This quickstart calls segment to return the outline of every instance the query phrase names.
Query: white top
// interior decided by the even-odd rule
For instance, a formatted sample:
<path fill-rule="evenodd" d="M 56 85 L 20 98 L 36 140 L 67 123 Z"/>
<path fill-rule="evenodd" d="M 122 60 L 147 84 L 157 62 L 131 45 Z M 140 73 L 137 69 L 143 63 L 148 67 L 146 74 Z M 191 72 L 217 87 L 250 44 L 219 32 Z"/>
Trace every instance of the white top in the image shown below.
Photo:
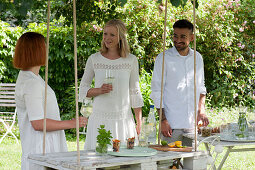
<path fill-rule="evenodd" d="M 163 106 L 165 113 L 167 119 L 172 129 L 190 129 L 194 128 L 194 51 L 189 47 L 189 52 L 187 56 L 181 56 L 178 52 L 174 46 L 173 48 L 166 50 L 165 55 L 164 79 L 163 100 Z M 152 92 L 150 97 L 153 99 L 156 108 L 160 108 L 161 85 L 162 73 L 162 63 L 163 53 L 160 53 L 156 59 L 152 78 L 151 87 Z M 206 94 L 206 89 L 204 83 L 204 73 L 203 60 L 201 54 L 197 52 L 196 55 L 196 75 L 197 97 L 197 105 L 198 103 L 200 94 Z"/>
<path fill-rule="evenodd" d="M 133 115 L 131 111 L 131 107 L 136 108 L 143 106 L 143 101 L 142 96 L 140 91 L 139 82 L 138 63 L 137 58 L 133 55 L 129 54 L 127 58 L 120 58 L 113 60 L 108 59 L 103 56 L 99 52 L 90 56 L 87 61 L 85 70 L 81 81 L 79 95 L 79 101 L 82 101 L 86 96 L 92 82 L 93 78 L 95 78 L 95 88 L 101 87 L 105 80 L 106 74 L 111 70 L 110 75 L 114 77 L 113 85 L 113 89 L 110 93 L 101 95 L 94 97 L 93 108 L 93 112 L 89 118 L 87 128 L 87 132 L 85 144 L 85 149 L 95 149 L 96 143 L 97 129 L 100 125 L 104 124 L 106 129 L 111 131 L 113 138 L 115 138 L 123 141 L 128 137 L 137 137 Z"/>
<path fill-rule="evenodd" d="M 29 164 L 27 158 L 29 154 L 43 153 L 43 131 L 35 131 L 32 126 L 30 121 L 44 119 L 44 104 L 45 82 L 41 77 L 36 75 L 30 71 L 20 71 L 17 80 L 15 90 L 15 96 L 19 129 L 22 148 L 22 153 L 21 170 L 29 170 L 38 169 L 35 164 Z M 66 142 L 64 131 L 60 130 L 61 131 L 46 132 L 46 153 L 53 152 L 60 152 L 67 151 L 67 147 Z M 56 120 L 60 120 L 60 115 L 57 100 L 54 92 L 48 85 L 47 102 L 47 118 Z"/>

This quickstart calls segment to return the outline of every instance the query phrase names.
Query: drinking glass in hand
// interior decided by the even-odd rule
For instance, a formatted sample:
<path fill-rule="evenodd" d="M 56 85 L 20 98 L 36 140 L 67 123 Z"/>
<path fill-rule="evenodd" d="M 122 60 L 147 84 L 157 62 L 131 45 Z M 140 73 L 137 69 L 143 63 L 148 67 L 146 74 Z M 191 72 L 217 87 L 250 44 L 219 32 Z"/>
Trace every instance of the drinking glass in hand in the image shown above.
<path fill-rule="evenodd" d="M 85 99 L 82 104 L 80 111 L 80 112 L 83 116 L 87 118 L 91 115 L 92 111 L 92 107 L 90 99 Z"/>
<path fill-rule="evenodd" d="M 113 75 L 113 71 L 111 69 L 107 69 L 106 72 L 106 74 L 104 82 L 106 84 L 112 85 L 112 89 L 113 89 L 113 85 L 115 78 Z"/>

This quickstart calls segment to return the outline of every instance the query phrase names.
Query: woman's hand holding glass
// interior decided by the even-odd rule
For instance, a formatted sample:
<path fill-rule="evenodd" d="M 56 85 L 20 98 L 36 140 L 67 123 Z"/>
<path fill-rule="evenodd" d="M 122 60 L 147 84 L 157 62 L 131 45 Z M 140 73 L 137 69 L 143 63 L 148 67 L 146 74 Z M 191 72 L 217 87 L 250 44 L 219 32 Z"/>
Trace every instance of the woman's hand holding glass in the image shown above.
<path fill-rule="evenodd" d="M 79 127 L 86 127 L 88 119 L 86 118 L 88 117 L 79 117 Z"/>
<path fill-rule="evenodd" d="M 102 86 L 101 87 L 101 94 L 110 93 L 113 89 L 113 84 L 115 79 L 113 75 L 113 71 L 110 69 L 106 70 L 106 72 L 104 82 Z"/>
<path fill-rule="evenodd" d="M 100 91 L 101 94 L 109 93 L 113 90 L 112 85 L 113 84 L 107 84 L 104 82 L 105 83 L 101 86 Z"/>

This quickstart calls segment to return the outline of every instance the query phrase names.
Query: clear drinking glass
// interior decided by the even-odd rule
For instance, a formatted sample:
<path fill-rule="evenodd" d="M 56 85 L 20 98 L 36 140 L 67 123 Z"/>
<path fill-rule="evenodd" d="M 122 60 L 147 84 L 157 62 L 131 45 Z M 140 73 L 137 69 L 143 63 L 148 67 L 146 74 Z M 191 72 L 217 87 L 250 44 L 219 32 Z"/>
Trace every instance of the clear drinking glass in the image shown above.
<path fill-rule="evenodd" d="M 92 110 L 92 105 L 91 101 L 92 103 L 91 99 L 87 98 L 85 99 L 84 99 L 81 107 L 80 112 L 84 117 L 88 118 L 91 114 L 93 109 Z"/>
<path fill-rule="evenodd" d="M 82 103 L 82 105 L 80 111 L 80 112 L 84 117 L 89 118 L 89 117 L 92 113 L 93 110 L 92 105 L 92 100 L 89 98 L 85 98 Z M 82 132 L 79 133 L 83 134 L 86 134 L 85 130 L 86 128 L 84 127 Z"/>
<path fill-rule="evenodd" d="M 106 71 L 105 82 L 107 84 L 113 85 L 115 78 L 113 74 L 113 71 L 111 69 L 107 69 Z"/>
<path fill-rule="evenodd" d="M 112 85 L 112 91 L 108 94 L 112 95 L 113 94 L 114 86 L 113 86 L 115 79 L 113 70 L 109 69 L 106 69 L 106 71 L 104 83 L 107 84 Z"/>

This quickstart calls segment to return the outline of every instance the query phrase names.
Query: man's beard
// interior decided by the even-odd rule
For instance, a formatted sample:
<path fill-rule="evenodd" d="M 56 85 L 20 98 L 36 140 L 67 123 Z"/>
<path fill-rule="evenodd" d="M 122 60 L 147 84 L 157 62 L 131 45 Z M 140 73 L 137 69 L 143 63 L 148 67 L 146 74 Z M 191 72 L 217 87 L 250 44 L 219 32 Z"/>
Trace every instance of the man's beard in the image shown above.
<path fill-rule="evenodd" d="M 188 47 L 189 46 L 184 44 L 186 43 L 180 43 L 184 45 L 185 46 L 179 46 L 175 45 L 178 43 L 174 43 L 174 45 L 178 52 L 179 51 L 183 51 L 187 49 Z"/>

